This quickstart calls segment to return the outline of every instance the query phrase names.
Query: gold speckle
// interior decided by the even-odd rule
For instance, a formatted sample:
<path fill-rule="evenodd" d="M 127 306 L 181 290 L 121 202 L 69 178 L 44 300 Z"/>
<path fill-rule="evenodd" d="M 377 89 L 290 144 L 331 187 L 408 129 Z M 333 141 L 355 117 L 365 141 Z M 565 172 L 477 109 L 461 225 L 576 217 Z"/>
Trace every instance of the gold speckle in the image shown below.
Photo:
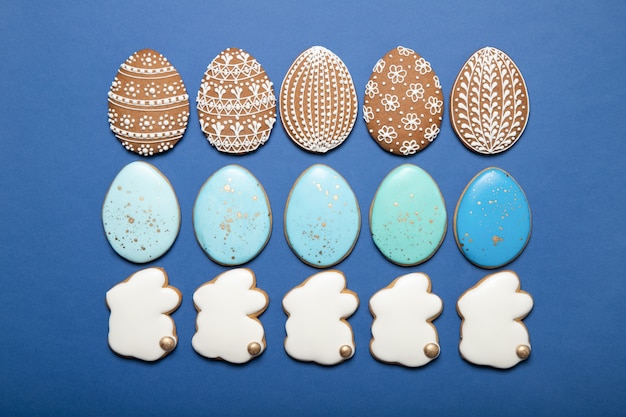
<path fill-rule="evenodd" d="M 225 192 L 226 190 L 227 192 L 231 190 L 231 188 L 229 184 L 226 184 L 226 186 L 225 184 L 223 188 Z"/>
<path fill-rule="evenodd" d="M 393 204 L 394 206 L 398 206 L 399 205 L 398 202 L 394 202 Z"/>
<path fill-rule="evenodd" d="M 159 344 L 161 348 L 162 349 L 168 352 L 174 349 L 176 345 L 176 342 L 173 337 L 167 336 L 160 338 Z"/>
<path fill-rule="evenodd" d="M 131 224 L 132 224 L 136 221 L 135 220 L 134 218 L 129 216 L 128 218 L 128 222 Z"/>
<path fill-rule="evenodd" d="M 256 195 L 252 197 L 253 202 L 254 201 L 257 201 L 258 199 L 258 198 Z"/>
<path fill-rule="evenodd" d="M 503 241 L 504 239 L 498 236 L 494 235 L 492 238 L 493 244 L 493 246 L 497 246 L 499 242 Z"/>
<path fill-rule="evenodd" d="M 338 200 L 339 198 L 337 194 L 336 193 L 333 197 L 334 200 Z"/>
<path fill-rule="evenodd" d="M 322 222 L 321 225 L 322 227 L 326 227 L 326 222 Z"/>
<path fill-rule="evenodd" d="M 328 208 L 332 208 L 333 205 L 331 204 L 333 203 L 329 203 L 328 206 Z"/>
<path fill-rule="evenodd" d="M 248 344 L 247 349 L 248 353 L 253 356 L 258 356 L 261 352 L 261 345 L 257 342 L 252 342 Z"/>
<path fill-rule="evenodd" d="M 352 356 L 353 351 L 351 346 L 347 345 L 342 345 L 339 350 L 340 356 L 345 359 L 346 359 Z"/>
<path fill-rule="evenodd" d="M 433 359 L 439 356 L 440 350 L 439 346 L 435 343 L 429 343 L 424 346 L 424 353 L 428 358 Z"/>
<path fill-rule="evenodd" d="M 139 199 L 140 201 L 144 201 L 144 197 L 142 196 L 140 196 Z"/>
<path fill-rule="evenodd" d="M 531 350 L 529 346 L 525 345 L 518 345 L 516 349 L 516 353 L 518 357 L 522 360 L 524 360 L 528 358 L 531 352 Z"/>
<path fill-rule="evenodd" d="M 117 188 L 117 190 L 122 190 L 122 187 L 118 185 Z"/>

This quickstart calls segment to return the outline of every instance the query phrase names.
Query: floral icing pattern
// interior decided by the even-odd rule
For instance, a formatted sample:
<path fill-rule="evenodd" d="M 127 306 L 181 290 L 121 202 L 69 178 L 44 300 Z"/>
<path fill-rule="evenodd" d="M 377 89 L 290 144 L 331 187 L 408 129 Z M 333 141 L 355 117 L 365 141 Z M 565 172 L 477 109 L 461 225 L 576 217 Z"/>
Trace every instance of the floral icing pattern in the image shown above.
<path fill-rule="evenodd" d="M 453 86 L 451 96 L 450 115 L 453 128 L 464 145 L 475 152 L 483 154 L 495 154 L 505 151 L 515 144 L 525 129 L 529 112 L 528 94 L 525 82 L 518 68 L 508 55 L 494 47 L 485 47 L 474 53 L 462 67 Z"/>
<path fill-rule="evenodd" d="M 430 63 L 409 48 L 399 46 L 389 52 L 376 63 L 365 89 L 363 116 L 370 134 L 382 148 L 392 153 L 402 155 L 410 155 L 422 150 L 434 140 L 439 132 L 444 109 L 443 96 L 439 80 L 432 69 Z"/>
<path fill-rule="evenodd" d="M 208 66 L 197 95 L 197 107 L 200 125 L 210 144 L 223 153 L 240 154 L 252 152 L 267 141 L 276 120 L 276 99 L 272 84 L 263 68 L 258 61 L 245 51 L 235 48 L 228 48 L 220 53 Z"/>
<path fill-rule="evenodd" d="M 108 120 L 112 131 L 126 149 L 144 156 L 150 156 L 170 150 L 182 137 L 187 127 L 189 116 L 189 101 L 185 86 L 180 75 L 164 56 L 150 49 L 145 49 L 134 53 L 120 67 L 111 85 L 108 95 Z"/>

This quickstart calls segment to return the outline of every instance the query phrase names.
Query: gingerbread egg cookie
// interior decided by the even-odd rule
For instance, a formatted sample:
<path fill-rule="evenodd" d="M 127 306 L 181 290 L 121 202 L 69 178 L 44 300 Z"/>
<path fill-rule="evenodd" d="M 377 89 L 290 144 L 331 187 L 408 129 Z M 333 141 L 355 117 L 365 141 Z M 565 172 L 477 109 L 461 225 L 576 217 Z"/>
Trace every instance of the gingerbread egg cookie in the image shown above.
<path fill-rule="evenodd" d="M 335 270 L 327 270 L 313 275 L 286 294 L 283 300 L 283 307 L 288 316 L 286 327 L 287 336 L 285 340 L 285 350 L 292 358 L 302 361 L 314 362 L 324 365 L 334 365 L 351 358 L 355 351 L 354 335 L 351 327 L 346 319 L 356 311 L 359 303 L 357 295 L 346 288 L 346 279 L 342 272 Z"/>
<path fill-rule="evenodd" d="M 532 224 L 530 207 L 526 195 L 521 187 L 510 174 L 497 167 L 489 167 L 476 175 L 467 186 L 460 197 L 454 215 L 454 234 L 459 249 L 468 260 L 479 267 L 490 269 L 503 266 L 513 261 L 522 253 L 530 239 Z"/>
<path fill-rule="evenodd" d="M 385 151 L 400 155 L 410 155 L 425 149 L 439 134 L 443 114 L 444 104 L 443 95 L 438 77 L 432 69 L 430 63 L 411 49 L 399 46 L 389 52 L 376 63 L 366 86 L 363 109 L 363 115 L 370 135 Z"/>
<path fill-rule="evenodd" d="M 289 245 L 301 261 L 318 268 L 326 268 L 337 264 L 347 257 L 351 252 L 359 236 L 361 222 L 360 211 L 357 199 L 347 180 L 336 171 L 328 166 L 320 164 L 315 164 L 305 170 L 295 182 L 290 192 L 286 205 L 284 219 L 284 231 Z"/>
<path fill-rule="evenodd" d="M 256 286 L 255 274 L 249 269 L 241 268 L 225 272 L 199 287 L 195 292 L 193 298 L 195 307 L 198 311 L 196 326 L 196 332 L 192 339 L 192 345 L 195 351 L 208 358 L 221 359 L 233 363 L 245 363 L 261 354 L 266 348 L 264 329 L 257 317 L 267 308 L 269 301 L 267 294 Z"/>
<path fill-rule="evenodd" d="M 180 209 L 177 197 L 169 180 L 154 165 L 141 161 L 135 161 L 125 166 L 115 177 L 105 197 L 102 209 L 102 222 L 107 240 L 118 255 L 132 262 L 139 263 L 147 263 L 160 257 L 168 251 L 178 236 L 181 220 Z"/>
<path fill-rule="evenodd" d="M 457 303 L 457 310 L 462 319 L 461 332 L 461 341 L 459 347 L 462 357 L 471 363 L 505 369 L 510 368 L 529 357 L 531 350 L 528 331 L 522 321 L 529 313 L 533 306 L 533 300 L 531 296 L 520 289 L 520 279 L 514 271 L 502 271 L 485 277 L 461 296 Z"/>
<path fill-rule="evenodd" d="M 200 125 L 210 144 L 223 153 L 244 154 L 255 150 L 267 141 L 276 120 L 276 100 L 272 83 L 260 63 L 248 53 L 238 48 L 228 48 L 216 56 L 207 68 L 197 96 L 197 107 Z"/>
<path fill-rule="evenodd" d="M 126 149 L 144 156 L 150 156 L 172 149 L 182 137 L 187 127 L 189 116 L 189 101 L 185 86 L 179 73 L 163 55 L 150 49 L 143 49 L 130 56 L 121 66 L 111 85 L 108 95 L 108 118 L 111 130 Z"/>
<path fill-rule="evenodd" d="M 156 361 L 169 353 L 176 347 L 177 341 L 176 328 L 170 314 L 177 309 L 181 302 L 182 296 L 176 288 L 168 285 L 168 276 L 162 268 L 148 268 L 135 273 L 109 290 L 106 294 L 106 303 L 110 310 L 108 344 L 114 352 L 125 357 L 131 357 L 147 361 Z"/>
<path fill-rule="evenodd" d="M 201 188 L 195 202 L 193 212 L 193 221 L 194 231 L 198 242 L 207 255 L 214 261 L 220 264 L 230 266 L 240 265 L 251 260 L 261 252 L 269 240 L 272 227 L 272 217 L 270 204 L 262 184 L 250 171 L 238 165 L 228 165 L 213 173 Z"/>
<path fill-rule="evenodd" d="M 301 53 L 292 64 L 283 81 L 280 94 L 280 112 L 282 124 L 290 138 L 299 146 L 308 151 L 316 153 L 325 153 L 340 145 L 348 137 L 355 123 L 358 105 L 355 87 L 348 69 L 339 57 L 324 47 L 314 46 Z"/>
<path fill-rule="evenodd" d="M 495 154 L 505 151 L 515 144 L 525 129 L 529 113 L 529 102 L 526 84 L 519 69 L 507 54 L 493 47 L 485 47 L 474 53 L 462 67 L 453 85 L 450 100 L 450 117 L 454 131 L 465 146 L 480 154 Z"/>
<path fill-rule="evenodd" d="M 447 213 L 443 196 L 435 180 L 424 170 L 414 164 L 403 164 L 391 171 L 382 181 L 373 199 L 370 210 L 370 228 L 374 242 L 379 250 L 389 261 L 402 266 L 413 266 L 424 262 L 431 258 L 442 244 L 447 228 Z"/>

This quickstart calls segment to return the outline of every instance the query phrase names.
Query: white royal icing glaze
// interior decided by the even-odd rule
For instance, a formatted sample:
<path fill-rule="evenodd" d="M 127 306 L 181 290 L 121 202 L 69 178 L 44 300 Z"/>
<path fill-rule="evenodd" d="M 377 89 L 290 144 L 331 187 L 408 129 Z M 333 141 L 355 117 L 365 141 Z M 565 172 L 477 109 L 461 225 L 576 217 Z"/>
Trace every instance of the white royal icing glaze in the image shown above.
<path fill-rule="evenodd" d="M 346 278 L 339 270 L 329 270 L 312 275 L 300 285 L 294 288 L 286 294 L 283 300 L 283 306 L 288 316 L 286 327 L 287 336 L 285 340 L 285 350 L 292 358 L 302 361 L 311 361 L 324 365 L 333 365 L 353 356 L 355 349 L 355 344 L 352 329 L 346 319 L 356 311 L 359 303 L 357 295 L 351 291 L 346 289 Z"/>
<path fill-rule="evenodd" d="M 431 293 L 431 283 L 429 277 L 423 273 L 410 273 L 397 278 L 387 287 L 374 294 L 370 300 L 370 309 L 374 318 L 372 325 L 372 337 L 370 348 L 372 355 L 380 361 L 399 364 L 409 367 L 417 367 L 425 365 L 436 357 L 428 357 L 424 350 L 427 345 L 434 344 L 439 350 L 437 330 L 431 322 L 441 313 L 443 305 L 441 299 L 436 295 Z"/>
<path fill-rule="evenodd" d="M 520 290 L 520 279 L 514 271 L 502 271 L 485 277 L 461 296 L 457 303 L 457 309 L 463 320 L 461 330 L 460 352 L 463 358 L 477 365 L 485 365 L 504 369 L 512 367 L 524 359 L 518 356 L 517 349 L 521 346 L 527 347 L 530 354 L 530 344 L 528 331 L 521 321 L 531 310 L 533 306 L 533 300 L 529 294 Z"/>
<path fill-rule="evenodd" d="M 166 350 L 161 347 L 162 338 L 172 338 L 175 347 L 177 339 L 174 321 L 168 314 L 177 309 L 181 302 L 182 296 L 177 289 L 168 285 L 167 275 L 163 269 L 154 267 L 138 271 L 125 280 L 111 288 L 106 294 L 106 301 L 110 310 L 108 342 L 112 350 L 121 356 L 132 357 L 146 361 L 154 361 L 160 359 L 173 349 Z"/>
<path fill-rule="evenodd" d="M 257 318 L 267 307 L 269 301 L 266 293 L 255 286 L 255 275 L 250 269 L 240 268 L 225 272 L 199 287 L 195 292 L 193 296 L 194 303 L 198 312 L 196 324 L 197 330 L 192 339 L 192 345 L 195 351 L 201 355 L 210 358 L 219 358 L 232 363 L 245 363 L 262 353 L 266 346 L 263 326 Z M 255 354 L 250 354 L 251 344 L 258 344 L 259 351 Z"/>

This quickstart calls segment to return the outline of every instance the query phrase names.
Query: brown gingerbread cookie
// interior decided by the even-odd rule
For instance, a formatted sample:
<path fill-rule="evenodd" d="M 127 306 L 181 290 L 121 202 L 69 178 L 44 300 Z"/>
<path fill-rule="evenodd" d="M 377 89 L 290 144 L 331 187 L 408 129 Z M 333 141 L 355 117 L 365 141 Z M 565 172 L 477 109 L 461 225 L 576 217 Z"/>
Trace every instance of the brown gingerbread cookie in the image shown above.
<path fill-rule="evenodd" d="M 143 49 L 130 56 L 121 66 L 112 82 L 108 96 L 108 118 L 111 130 L 126 149 L 144 156 L 149 156 L 169 150 L 182 138 L 187 126 L 189 115 L 189 101 L 185 86 L 179 73 L 162 54 L 149 49 Z"/>
<path fill-rule="evenodd" d="M 424 149 L 436 138 L 440 130 L 444 105 L 443 96 L 440 83 L 429 62 L 409 48 L 399 46 L 389 52 L 377 62 L 366 85 L 363 109 L 363 115 L 370 135 L 385 150 L 398 155 L 411 155 Z"/>
<path fill-rule="evenodd" d="M 470 149 L 480 154 L 495 154 L 505 151 L 515 144 L 525 129 L 529 113 L 528 93 L 525 82 L 518 68 L 508 55 L 494 47 L 485 47 L 474 53 L 461 68 L 452 89 L 450 101 L 450 117 L 453 129 L 463 144 Z"/>
<path fill-rule="evenodd" d="M 228 48 L 216 56 L 207 68 L 197 96 L 197 109 L 201 127 L 210 144 L 222 152 L 234 154 L 244 154 L 255 150 L 267 141 L 276 120 L 276 100 L 272 83 L 269 79 L 266 72 L 257 60 L 248 53 L 238 48 Z"/>
<path fill-rule="evenodd" d="M 280 113 L 282 123 L 287 133 L 294 142 L 305 150 L 316 153 L 325 153 L 340 145 L 348 137 L 356 120 L 358 105 L 354 84 L 348 69 L 339 57 L 324 47 L 314 46 L 301 53 L 292 64 L 283 81 L 280 94 Z"/>

